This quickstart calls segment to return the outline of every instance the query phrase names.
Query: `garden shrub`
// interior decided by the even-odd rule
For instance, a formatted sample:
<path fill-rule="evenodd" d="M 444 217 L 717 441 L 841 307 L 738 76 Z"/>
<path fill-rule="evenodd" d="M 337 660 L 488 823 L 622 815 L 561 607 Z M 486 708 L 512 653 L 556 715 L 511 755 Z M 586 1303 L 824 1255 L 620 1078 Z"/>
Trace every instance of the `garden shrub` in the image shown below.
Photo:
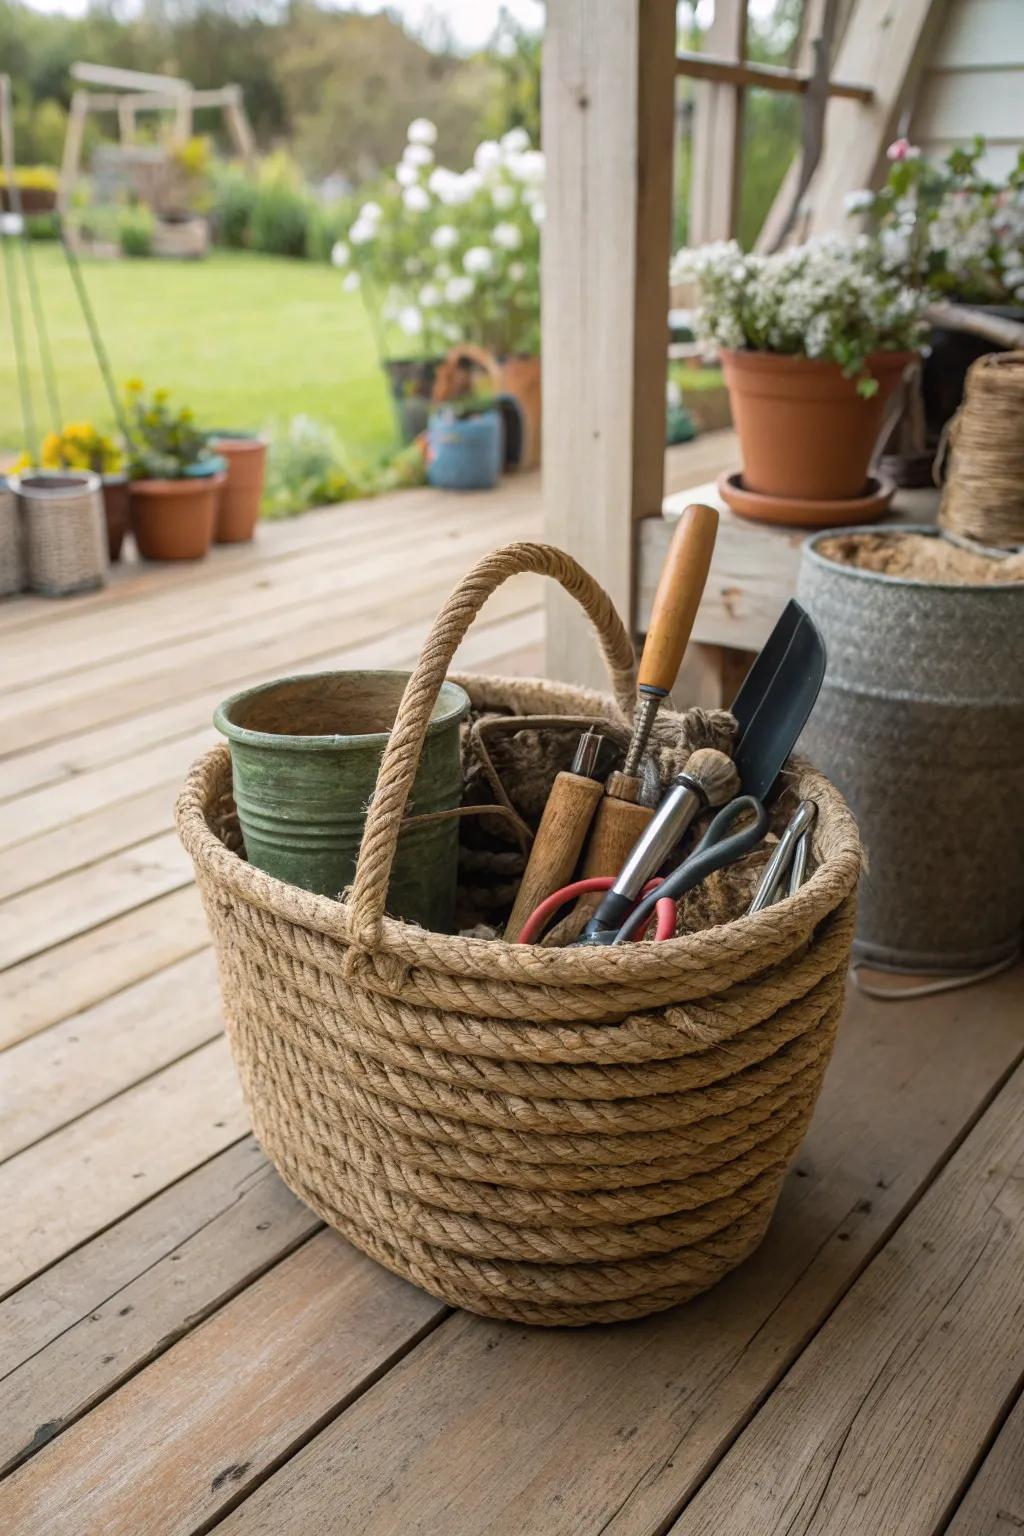
<path fill-rule="evenodd" d="M 248 225 L 248 245 L 253 250 L 273 255 L 299 257 L 306 255 L 310 205 L 306 195 L 301 191 L 280 183 L 268 183 L 257 187 Z"/>
<path fill-rule="evenodd" d="M 258 191 L 256 182 L 243 172 L 232 168 L 221 172 L 215 177 L 213 203 L 211 212 L 218 244 L 233 249 L 243 249 L 249 245 L 250 222 Z"/>
<path fill-rule="evenodd" d="M 154 216 L 149 208 L 144 205 L 138 204 L 124 207 L 119 212 L 117 222 L 118 241 L 123 256 L 131 258 L 143 258 L 152 255 L 155 224 Z"/>

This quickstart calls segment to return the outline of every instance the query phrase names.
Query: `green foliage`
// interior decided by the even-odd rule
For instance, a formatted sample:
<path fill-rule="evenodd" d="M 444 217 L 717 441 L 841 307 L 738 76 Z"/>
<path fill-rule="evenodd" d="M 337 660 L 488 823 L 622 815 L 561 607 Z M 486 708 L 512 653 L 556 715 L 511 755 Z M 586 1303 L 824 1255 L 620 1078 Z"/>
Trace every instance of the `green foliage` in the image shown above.
<path fill-rule="evenodd" d="M 388 14 L 365 15 L 300 3 L 289 9 L 287 24 L 279 28 L 274 72 L 281 86 L 294 152 L 310 177 L 342 172 L 354 185 L 374 177 L 401 152 L 405 124 L 411 116 L 426 116 L 436 123 L 456 165 L 465 165 L 480 134 L 482 115 L 493 90 L 494 76 L 490 61 L 479 57 L 466 59 L 449 52 L 433 52 L 403 30 Z"/>
<path fill-rule="evenodd" d="M 503 7 L 498 27 L 494 65 L 496 83 L 487 106 L 483 129 L 486 136 L 499 139 L 510 129 L 521 127 L 528 133 L 532 142 L 539 143 L 541 136 L 540 84 L 541 60 L 541 35 L 528 32 Z"/>
<path fill-rule="evenodd" d="M 270 440 L 262 510 L 265 517 L 276 518 L 291 516 L 313 506 L 350 500 L 364 493 L 348 466 L 340 440 L 333 429 L 307 415 L 298 415 L 273 431 Z"/>
<path fill-rule="evenodd" d="M 215 172 L 211 215 L 218 243 L 230 249 L 243 249 L 248 243 L 250 221 L 258 190 L 255 180 L 238 167 L 228 166 Z"/>
<path fill-rule="evenodd" d="M 152 255 L 155 222 L 154 217 L 149 208 L 141 204 L 124 206 L 119 212 L 117 225 L 120 248 L 123 255 L 130 258 L 143 258 Z"/>
<path fill-rule="evenodd" d="M 326 261 L 330 259 L 332 251 L 347 231 L 352 217 L 351 205 L 346 202 L 335 202 L 328 204 L 311 202 L 308 213 L 306 249 L 304 254 L 313 261 Z"/>
<path fill-rule="evenodd" d="M 269 182 L 257 186 L 248 222 L 246 242 L 251 249 L 267 254 L 294 257 L 306 256 L 310 201 L 306 194 L 282 182 Z"/>
<path fill-rule="evenodd" d="M 132 479 L 178 479 L 208 456 L 206 435 L 195 426 L 194 413 L 188 408 L 170 409 L 168 390 L 156 390 L 148 398 L 141 380 L 131 379 L 125 387 L 125 409 L 130 433 L 129 474 Z"/>

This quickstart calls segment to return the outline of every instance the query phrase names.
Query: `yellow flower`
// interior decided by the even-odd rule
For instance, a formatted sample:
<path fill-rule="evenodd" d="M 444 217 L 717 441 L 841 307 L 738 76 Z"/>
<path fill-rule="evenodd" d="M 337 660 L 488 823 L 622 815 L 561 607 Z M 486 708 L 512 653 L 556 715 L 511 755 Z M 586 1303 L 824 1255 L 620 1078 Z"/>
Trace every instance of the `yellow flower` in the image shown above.
<path fill-rule="evenodd" d="M 158 405 L 162 405 L 166 403 L 169 398 L 169 392 L 165 387 L 154 391 L 152 395 L 153 402 Z"/>
<path fill-rule="evenodd" d="M 11 473 L 21 473 L 33 467 L 31 458 L 27 451 L 23 451 L 14 462 L 11 467 Z"/>
<path fill-rule="evenodd" d="M 125 393 L 129 396 L 138 396 L 144 391 L 144 383 L 139 377 L 130 377 L 125 384 Z"/>
<path fill-rule="evenodd" d="M 44 438 L 41 446 L 40 461 L 43 468 L 60 468 L 62 463 L 62 442 L 60 436 L 53 432 L 49 432 Z"/>

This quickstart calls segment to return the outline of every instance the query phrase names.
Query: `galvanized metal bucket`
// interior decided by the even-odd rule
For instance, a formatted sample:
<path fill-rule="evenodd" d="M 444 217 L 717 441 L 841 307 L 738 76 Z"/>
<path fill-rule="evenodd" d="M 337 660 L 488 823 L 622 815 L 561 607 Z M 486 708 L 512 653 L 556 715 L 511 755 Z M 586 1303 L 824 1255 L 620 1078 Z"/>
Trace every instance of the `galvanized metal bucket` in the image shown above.
<path fill-rule="evenodd" d="M 230 741 L 234 795 L 247 858 L 257 868 L 288 883 L 335 898 L 352 882 L 367 808 L 375 786 L 380 762 L 409 674 L 395 671 L 348 671 L 284 678 L 234 695 L 217 708 L 213 722 Z M 386 905 L 390 915 L 448 933 L 454 927 L 458 844 L 457 818 L 415 823 L 401 833 Z M 456 809 L 462 797 L 459 725 L 470 704 L 465 691 L 455 683 L 444 682 L 428 729 L 408 813 L 412 817 Z"/>
<path fill-rule="evenodd" d="M 855 955 L 873 964 L 909 971 L 955 971 L 995 963 L 1019 949 L 1024 915 L 1024 583 L 949 585 L 891 576 L 832 562 L 816 550 L 822 539 L 881 531 L 875 527 L 834 530 L 808 538 L 803 547 L 797 594 L 825 637 L 829 657 L 825 683 L 800 748 L 846 794 L 859 824 L 869 863 L 861 888 Z M 898 530 L 943 537 L 933 526 Z"/>

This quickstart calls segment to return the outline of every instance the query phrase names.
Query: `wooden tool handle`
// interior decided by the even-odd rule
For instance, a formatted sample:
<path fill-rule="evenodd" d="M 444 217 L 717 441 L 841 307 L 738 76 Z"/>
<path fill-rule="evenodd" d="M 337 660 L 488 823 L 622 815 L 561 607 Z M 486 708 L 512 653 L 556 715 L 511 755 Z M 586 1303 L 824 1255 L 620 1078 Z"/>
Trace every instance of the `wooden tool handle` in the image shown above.
<path fill-rule="evenodd" d="M 563 770 L 556 776 L 541 819 L 522 881 L 504 935 L 507 942 L 516 942 L 525 922 L 541 901 L 572 880 L 595 811 L 604 794 L 602 782 Z"/>
<path fill-rule="evenodd" d="M 638 686 L 666 693 L 672 690 L 691 633 L 708 575 L 720 516 L 715 509 L 703 504 L 692 504 L 684 510 L 674 533 L 657 588 L 638 674 Z"/>
<path fill-rule="evenodd" d="M 606 794 L 598 808 L 580 877 L 616 876 L 654 814 L 653 808 L 636 804 Z M 553 945 L 567 944 L 578 936 L 603 899 L 601 891 L 579 897 L 571 913 L 559 923 L 549 936 Z"/>

